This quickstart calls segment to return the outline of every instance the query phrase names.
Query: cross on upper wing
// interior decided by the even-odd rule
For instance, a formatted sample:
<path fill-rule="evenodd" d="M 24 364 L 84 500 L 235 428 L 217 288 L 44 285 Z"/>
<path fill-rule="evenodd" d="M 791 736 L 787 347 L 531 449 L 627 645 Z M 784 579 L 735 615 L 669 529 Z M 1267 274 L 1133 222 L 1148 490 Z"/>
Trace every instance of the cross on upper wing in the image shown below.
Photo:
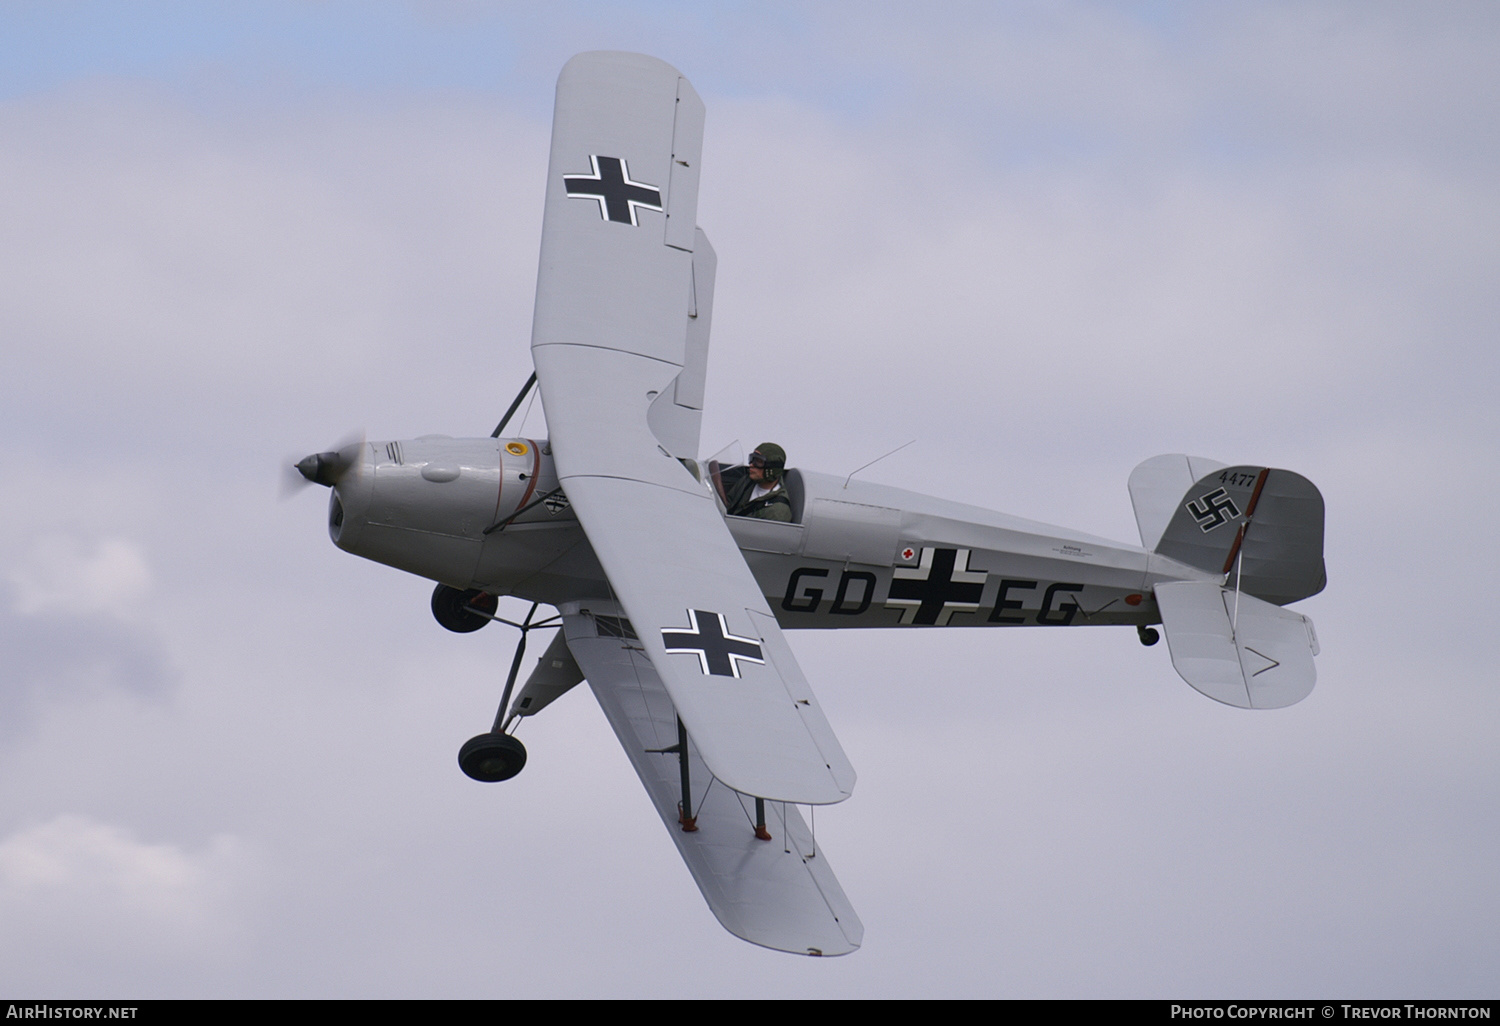
<path fill-rule="evenodd" d="M 662 629 L 664 645 L 668 652 L 689 652 L 698 655 L 703 674 L 740 677 L 740 662 L 764 665 L 763 650 L 756 639 L 740 637 L 729 632 L 723 615 L 715 612 L 688 609 L 690 626 L 686 628 Z"/>
<path fill-rule="evenodd" d="M 630 179 L 627 162 L 622 158 L 590 154 L 592 175 L 565 175 L 563 180 L 568 197 L 597 200 L 603 219 L 638 226 L 637 210 L 642 208 L 659 212 L 663 210 L 661 191 L 657 187 Z"/>

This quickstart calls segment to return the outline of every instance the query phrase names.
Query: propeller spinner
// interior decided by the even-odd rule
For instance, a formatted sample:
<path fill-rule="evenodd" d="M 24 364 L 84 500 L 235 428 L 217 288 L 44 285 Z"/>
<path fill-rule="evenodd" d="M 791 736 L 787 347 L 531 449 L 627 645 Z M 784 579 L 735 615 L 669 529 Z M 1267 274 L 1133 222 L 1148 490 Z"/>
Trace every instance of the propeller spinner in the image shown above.
<path fill-rule="evenodd" d="M 290 460 L 283 464 L 283 476 L 280 491 L 283 499 L 287 498 L 304 488 L 310 483 L 331 487 L 339 482 L 350 469 L 359 467 L 365 437 L 362 431 L 342 438 L 336 449 L 312 454 L 294 462 Z"/>
<path fill-rule="evenodd" d="M 335 451 L 330 451 L 307 456 L 296 463 L 295 467 L 307 481 L 332 487 L 353 462 L 349 455 Z"/>

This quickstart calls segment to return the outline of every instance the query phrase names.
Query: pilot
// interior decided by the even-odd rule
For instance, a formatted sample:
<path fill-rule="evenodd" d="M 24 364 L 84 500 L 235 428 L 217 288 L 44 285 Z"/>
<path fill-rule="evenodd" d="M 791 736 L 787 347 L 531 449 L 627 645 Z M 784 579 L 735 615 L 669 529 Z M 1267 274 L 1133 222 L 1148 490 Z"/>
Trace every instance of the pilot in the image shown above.
<path fill-rule="evenodd" d="M 731 478 L 731 474 L 725 474 L 726 509 L 729 515 L 789 522 L 793 519 L 790 500 L 783 482 L 786 458 L 785 450 L 773 443 L 761 443 L 749 457 L 748 467 Z"/>

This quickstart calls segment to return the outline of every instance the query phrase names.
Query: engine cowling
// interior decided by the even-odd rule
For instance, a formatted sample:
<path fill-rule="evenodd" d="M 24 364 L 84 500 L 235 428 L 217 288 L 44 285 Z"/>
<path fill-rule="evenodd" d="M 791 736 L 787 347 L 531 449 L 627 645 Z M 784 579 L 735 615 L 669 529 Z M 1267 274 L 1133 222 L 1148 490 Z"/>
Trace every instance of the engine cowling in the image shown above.
<path fill-rule="evenodd" d="M 538 485 L 551 476 L 551 460 L 532 439 L 457 439 L 444 436 L 426 436 L 412 440 L 365 443 L 358 463 L 340 476 L 330 501 L 329 532 L 335 544 L 345 551 L 458 587 L 469 586 L 490 528 L 523 508 L 539 494 Z"/>

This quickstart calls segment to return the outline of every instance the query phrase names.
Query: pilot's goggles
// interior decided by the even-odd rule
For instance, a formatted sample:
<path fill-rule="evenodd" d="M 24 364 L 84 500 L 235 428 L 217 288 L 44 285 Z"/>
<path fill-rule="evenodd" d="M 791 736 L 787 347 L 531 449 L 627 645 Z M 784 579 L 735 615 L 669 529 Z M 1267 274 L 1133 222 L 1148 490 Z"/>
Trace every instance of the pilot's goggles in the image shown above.
<path fill-rule="evenodd" d="M 759 468 L 763 468 L 767 465 L 764 457 L 757 452 L 752 454 L 749 458 L 749 466 Z"/>

